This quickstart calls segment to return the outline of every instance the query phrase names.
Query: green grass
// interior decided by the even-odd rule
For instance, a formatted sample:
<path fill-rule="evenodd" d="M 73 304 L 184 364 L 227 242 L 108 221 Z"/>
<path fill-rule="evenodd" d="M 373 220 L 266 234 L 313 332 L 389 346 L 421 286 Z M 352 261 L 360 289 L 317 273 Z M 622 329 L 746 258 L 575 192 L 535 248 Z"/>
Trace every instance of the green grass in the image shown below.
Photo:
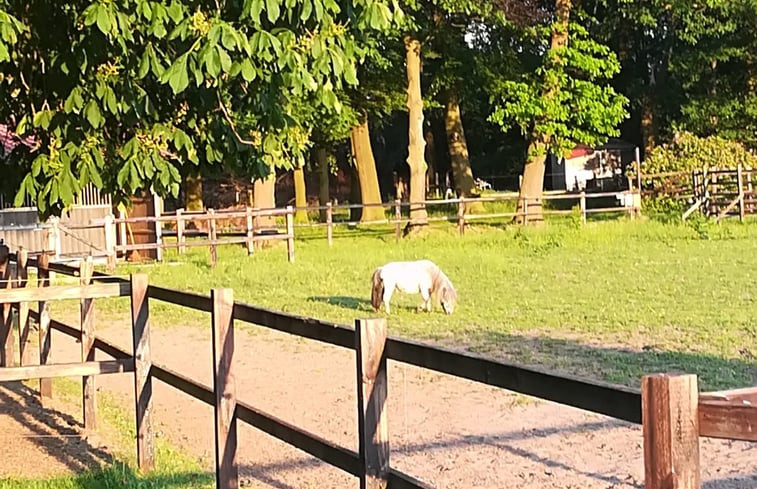
<path fill-rule="evenodd" d="M 115 446 L 114 461 L 104 464 L 98 468 L 78 474 L 71 474 L 42 479 L 20 478 L 0 480 L 0 489 L 180 489 L 210 489 L 215 487 L 215 478 L 213 474 L 202 470 L 198 462 L 172 447 L 166 440 L 160 438 L 156 439 L 156 469 L 148 475 L 139 475 L 136 469 L 135 450 L 135 432 L 132 412 L 123 410 L 117 402 L 102 392 L 98 396 L 98 432 L 106 434 L 109 439 L 111 450 Z M 74 406 L 80 402 L 81 390 L 80 384 L 66 379 L 54 379 L 55 397 Z"/>
<path fill-rule="evenodd" d="M 415 313 L 419 297 L 395 294 L 389 324 L 390 334 L 463 346 L 486 354 L 636 386 L 642 374 L 677 369 L 699 374 L 705 389 L 751 385 L 757 351 L 756 290 L 757 222 L 675 225 L 649 221 L 591 222 L 582 229 L 573 218 L 539 229 L 504 228 L 477 224 L 461 239 L 452 225 L 438 225 L 420 236 L 395 242 L 391 226 L 370 228 L 370 232 L 342 229 L 332 248 L 327 247 L 322 229 L 297 231 L 296 263 L 288 265 L 283 245 L 247 256 L 242 247 L 220 247 L 218 267 L 210 269 L 206 248 L 194 249 L 182 257 L 168 251 L 167 264 L 120 267 L 119 274 L 142 270 L 150 274 L 150 283 L 207 294 L 213 287 L 232 287 L 238 300 L 287 312 L 348 324 L 360 317 L 376 316 L 369 304 L 371 270 L 387 261 L 426 258 L 434 260 L 449 275 L 459 292 L 459 304 L 454 315 Z M 184 324 L 208 327 L 210 316 L 153 301 L 150 306 L 154 324 L 165 326 Z M 120 304 L 107 303 L 97 307 L 128 318 L 128 301 L 122 299 Z"/>

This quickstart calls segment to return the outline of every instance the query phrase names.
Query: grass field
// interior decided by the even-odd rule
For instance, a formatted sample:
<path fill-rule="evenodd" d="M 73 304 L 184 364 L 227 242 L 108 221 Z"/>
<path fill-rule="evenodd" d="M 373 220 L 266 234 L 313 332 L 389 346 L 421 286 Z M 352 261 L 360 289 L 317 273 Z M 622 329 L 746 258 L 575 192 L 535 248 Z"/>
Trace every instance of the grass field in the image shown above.
<path fill-rule="evenodd" d="M 166 264 L 120 267 L 118 274 L 146 271 L 152 283 L 207 294 L 212 287 L 233 287 L 236 299 L 283 311 L 349 324 L 359 317 L 376 316 L 369 304 L 371 270 L 387 261 L 428 258 L 439 264 L 457 287 L 460 301 L 454 315 L 415 313 L 420 296 L 394 295 L 389 334 L 440 341 L 494 356 L 636 386 L 642 374 L 665 370 L 683 370 L 700 374 L 704 389 L 750 385 L 755 374 L 757 351 L 757 303 L 757 223 L 727 223 L 721 226 L 700 222 L 688 225 L 661 224 L 655 221 L 626 221 L 594 222 L 582 228 L 569 219 L 542 229 L 507 229 L 484 225 L 475 226 L 461 239 L 452 226 L 439 226 L 421 236 L 396 243 L 390 228 L 372 228 L 371 233 L 342 229 L 332 248 L 327 247 L 322 230 L 302 230 L 296 246 L 296 263 L 288 264 L 281 245 L 248 257 L 241 247 L 220 247 L 218 267 L 210 269 L 206 249 L 192 249 L 182 257 L 168 251 Z M 190 324 L 207 327 L 208 316 L 154 301 L 151 310 L 157 325 Z M 127 317 L 127 301 L 102 305 L 112 313 Z"/>

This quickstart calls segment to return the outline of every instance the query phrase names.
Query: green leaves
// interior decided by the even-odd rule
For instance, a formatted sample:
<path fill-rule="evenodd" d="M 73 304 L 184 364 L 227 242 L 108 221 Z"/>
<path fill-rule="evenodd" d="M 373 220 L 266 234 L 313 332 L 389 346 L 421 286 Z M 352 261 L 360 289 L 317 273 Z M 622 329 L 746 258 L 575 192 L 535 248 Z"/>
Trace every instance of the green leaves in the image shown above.
<path fill-rule="evenodd" d="M 579 144 L 594 145 L 601 144 L 610 136 L 619 136 L 619 123 L 628 116 L 625 107 L 629 100 L 615 92 L 608 82 L 619 71 L 620 66 L 614 54 L 606 47 L 589 38 L 587 30 L 579 25 L 571 23 L 569 47 L 547 52 L 536 74 L 524 72 L 518 80 L 492 80 L 490 91 L 494 108 L 487 120 L 499 125 L 506 131 L 517 126 L 525 137 L 549 140 L 553 152 L 559 153 Z"/>
<path fill-rule="evenodd" d="M 274 23 L 278 20 L 280 13 L 280 0 L 265 0 L 266 11 L 269 22 Z"/>
<path fill-rule="evenodd" d="M 88 122 L 95 129 L 100 127 L 103 122 L 103 118 L 99 106 L 95 100 L 90 100 L 86 105 L 84 109 L 84 113 Z"/>
<path fill-rule="evenodd" d="M 188 53 L 181 56 L 162 74 L 161 79 L 163 83 L 168 83 L 175 94 L 179 93 L 186 89 L 189 83 L 189 79 L 187 71 L 187 65 Z"/>
<path fill-rule="evenodd" d="M 16 120 L 19 133 L 35 138 L 35 152 L 18 150 L 17 172 L 2 181 L 19 189 L 19 195 L 34 197 L 43 215 L 62 212 L 78 188 L 90 182 L 112 194 L 117 201 L 148 187 L 167 194 L 178 190 L 179 168 L 188 162 L 205 165 L 220 164 L 253 178 L 272 166 L 286 166 L 300 160 L 309 146 L 309 114 L 296 107 L 305 96 L 320 110 L 341 110 L 341 87 L 357 84 L 358 38 L 371 37 L 371 21 L 361 28 L 354 19 L 378 15 L 373 25 L 383 25 L 392 12 L 387 0 L 245 0 L 240 8 L 216 8 L 212 2 L 189 2 L 185 0 L 84 0 L 80 2 L 45 5 L 45 14 L 18 1 L 0 12 L 0 66 L 2 91 L 10 96 L 0 98 L 0 120 Z M 24 29 L 47 34 L 30 36 L 18 44 L 19 33 Z M 364 17 L 367 8 L 374 13 Z"/>

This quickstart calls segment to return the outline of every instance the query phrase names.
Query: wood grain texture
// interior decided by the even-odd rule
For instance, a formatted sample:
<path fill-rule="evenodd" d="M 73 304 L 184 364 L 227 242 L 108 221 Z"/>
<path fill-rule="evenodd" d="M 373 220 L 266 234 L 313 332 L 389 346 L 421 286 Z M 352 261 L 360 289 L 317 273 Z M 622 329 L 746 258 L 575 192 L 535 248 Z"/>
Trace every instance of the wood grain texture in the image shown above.
<path fill-rule="evenodd" d="M 699 430 L 697 377 L 693 375 L 672 375 L 663 374 L 642 377 L 642 409 L 645 475 L 645 489 L 697 489 L 701 488 L 699 460 Z"/>
<path fill-rule="evenodd" d="M 33 379 L 48 379 L 60 377 L 85 376 L 120 373 L 133 371 L 133 360 L 129 359 L 121 359 L 119 360 L 93 361 L 89 362 L 71 363 L 47 365 L 37 365 L 16 367 L 12 367 L 0 369 L 0 382 L 19 381 Z"/>
<path fill-rule="evenodd" d="M 134 363 L 136 418 L 137 446 L 137 455 L 138 467 L 143 474 L 153 470 L 155 453 L 152 414 L 152 397 L 153 393 L 151 371 L 152 363 L 151 359 L 148 298 L 147 294 L 148 284 L 147 274 L 132 274 L 131 279 L 131 299 Z"/>
<path fill-rule="evenodd" d="M 388 387 L 385 349 L 387 334 L 386 319 L 356 320 L 356 359 L 357 365 L 359 452 L 361 462 L 360 489 L 387 489 L 390 457 L 386 400 Z"/>
<path fill-rule="evenodd" d="M 94 298 L 83 298 L 80 303 L 81 349 L 81 362 L 90 362 L 95 360 L 95 351 L 93 345 L 95 337 Z M 97 425 L 96 378 L 92 376 L 82 376 L 82 394 L 84 429 L 88 431 L 94 431 Z M 90 284 L 94 268 L 92 257 L 88 258 L 80 263 L 80 282 L 83 288 Z"/>
<path fill-rule="evenodd" d="M 236 385 L 234 371 L 234 341 L 233 312 L 234 302 L 232 289 L 212 289 L 211 296 L 213 305 L 212 318 L 212 327 L 214 374 L 214 388 L 215 400 L 214 404 L 216 448 L 216 488 L 221 489 L 236 489 L 239 485 L 239 478 L 237 460 L 237 450 Z"/>

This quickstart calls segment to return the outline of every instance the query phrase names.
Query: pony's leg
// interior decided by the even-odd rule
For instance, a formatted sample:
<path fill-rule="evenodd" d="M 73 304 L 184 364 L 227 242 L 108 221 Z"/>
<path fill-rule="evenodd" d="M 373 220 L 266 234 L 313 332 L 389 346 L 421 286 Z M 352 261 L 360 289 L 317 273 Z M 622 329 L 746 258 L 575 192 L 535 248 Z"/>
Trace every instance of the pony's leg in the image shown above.
<path fill-rule="evenodd" d="M 430 312 L 431 310 L 431 295 L 429 290 L 427 289 L 422 289 L 421 291 L 421 295 L 423 299 L 423 303 L 419 308 L 419 310 L 423 311 L 424 310 Z"/>
<path fill-rule="evenodd" d="M 389 287 L 385 285 L 384 290 L 383 297 L 382 299 L 385 306 L 386 313 L 390 315 L 390 301 L 393 293 L 394 287 L 395 286 Z"/>

